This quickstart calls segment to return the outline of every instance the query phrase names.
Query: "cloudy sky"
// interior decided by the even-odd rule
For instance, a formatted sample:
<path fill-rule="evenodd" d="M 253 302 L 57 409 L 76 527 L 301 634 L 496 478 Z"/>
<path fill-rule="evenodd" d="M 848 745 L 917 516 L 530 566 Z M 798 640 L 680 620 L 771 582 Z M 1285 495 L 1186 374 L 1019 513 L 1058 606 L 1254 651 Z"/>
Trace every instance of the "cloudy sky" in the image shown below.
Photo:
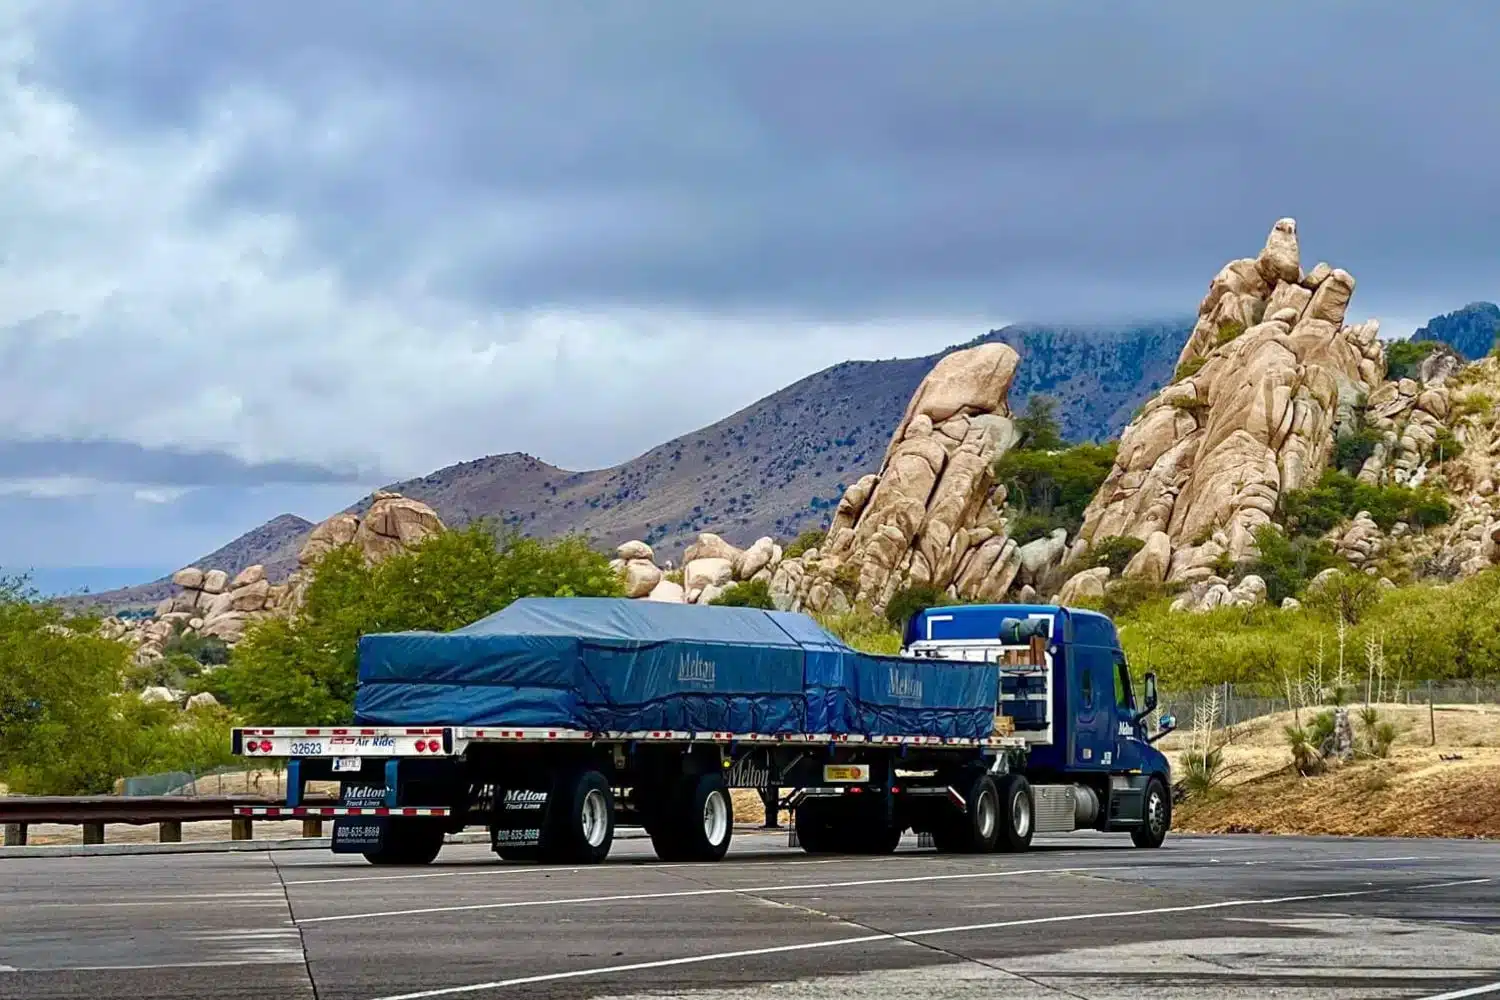
<path fill-rule="evenodd" d="M 1359 277 L 1355 308 L 1397 334 L 1470 300 L 1500 296 L 1499 6 L 1491 2 L 1213 4 L 994 0 L 704 3 L 699 0 L 422 0 L 13 0 L 0 6 L 0 566 L 176 566 L 285 509 L 319 519 L 375 484 L 488 453 L 522 450 L 571 469 L 611 465 L 840 359 L 920 355 L 1012 320 L 1120 320 L 1190 311 L 1221 262 L 1255 252 L 1277 216 L 1296 216 L 1309 262 L 1326 257 Z"/>

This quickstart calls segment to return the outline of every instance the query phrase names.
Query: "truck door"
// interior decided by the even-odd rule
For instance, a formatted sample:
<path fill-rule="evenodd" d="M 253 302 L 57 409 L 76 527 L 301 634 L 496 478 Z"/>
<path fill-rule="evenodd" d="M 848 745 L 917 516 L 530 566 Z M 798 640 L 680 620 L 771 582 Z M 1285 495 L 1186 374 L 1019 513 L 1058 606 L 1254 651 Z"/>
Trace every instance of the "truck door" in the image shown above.
<path fill-rule="evenodd" d="M 1088 770 L 1112 769 L 1114 752 L 1111 664 L 1108 650 L 1098 647 L 1075 646 L 1070 650 L 1075 667 L 1071 674 L 1070 752 L 1067 767 Z"/>
<path fill-rule="evenodd" d="M 1140 770 L 1143 765 L 1142 749 L 1145 745 L 1141 725 L 1135 722 L 1137 707 L 1128 666 L 1123 652 L 1116 650 L 1114 654 L 1113 682 L 1114 694 L 1114 713 L 1113 726 L 1115 737 L 1114 763 L 1113 770 L 1122 771 Z"/>

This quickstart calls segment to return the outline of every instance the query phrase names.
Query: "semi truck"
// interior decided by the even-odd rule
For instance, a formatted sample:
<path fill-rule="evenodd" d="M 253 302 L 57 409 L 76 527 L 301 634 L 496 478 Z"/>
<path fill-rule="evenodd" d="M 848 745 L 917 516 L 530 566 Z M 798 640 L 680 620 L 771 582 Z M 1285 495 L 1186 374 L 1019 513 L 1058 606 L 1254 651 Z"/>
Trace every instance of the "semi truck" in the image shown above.
<path fill-rule="evenodd" d="M 1157 706 L 1156 677 L 1145 674 L 1139 700 L 1114 625 L 1104 614 L 1057 606 L 991 604 L 928 608 L 909 619 L 898 656 L 857 653 L 805 615 L 748 608 L 702 607 L 602 598 L 524 599 L 463 630 L 368 635 L 361 639 L 354 722 L 346 726 L 236 728 L 231 749 L 248 760 L 286 759 L 286 804 L 237 808 L 242 817 L 332 819 L 332 851 L 361 854 L 375 865 L 423 865 L 435 860 L 449 833 L 483 827 L 496 854 L 509 861 L 590 865 L 606 859 L 618 824 L 643 827 L 662 861 L 715 861 L 726 855 L 735 827 L 731 789 L 788 790 L 795 841 L 807 853 L 889 853 L 912 830 L 942 853 L 1025 851 L 1036 834 L 1091 830 L 1127 832 L 1138 847 L 1161 846 L 1171 824 L 1170 765 L 1153 743 L 1174 727 L 1169 715 L 1148 727 Z M 337 805 L 308 804 L 309 782 L 337 782 Z"/>

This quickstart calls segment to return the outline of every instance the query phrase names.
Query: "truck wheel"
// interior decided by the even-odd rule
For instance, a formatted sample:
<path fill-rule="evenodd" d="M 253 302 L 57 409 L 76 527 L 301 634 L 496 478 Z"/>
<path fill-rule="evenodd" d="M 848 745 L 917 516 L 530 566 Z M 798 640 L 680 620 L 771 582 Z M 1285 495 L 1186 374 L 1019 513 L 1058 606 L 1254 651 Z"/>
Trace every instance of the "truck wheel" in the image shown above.
<path fill-rule="evenodd" d="M 1159 777 L 1153 776 L 1148 783 L 1145 791 L 1143 803 L 1143 820 L 1142 825 L 1133 829 L 1131 835 L 1133 842 L 1137 847 L 1148 848 L 1157 848 L 1161 846 L 1170 827 L 1172 804 L 1170 795 Z"/>
<path fill-rule="evenodd" d="M 685 779 L 675 790 L 662 816 L 655 822 L 651 835 L 654 849 L 662 861 L 719 861 L 726 854 L 732 838 L 734 819 L 732 800 L 722 774 L 706 774 Z"/>
<path fill-rule="evenodd" d="M 363 853 L 366 860 L 373 865 L 404 865 L 416 866 L 430 864 L 438 855 L 444 843 L 444 832 L 440 823 L 430 820 L 407 820 L 394 818 L 389 820 L 381 848 Z"/>
<path fill-rule="evenodd" d="M 596 770 L 566 772 L 556 780 L 548 802 L 547 814 L 539 845 L 541 860 L 548 862 L 590 864 L 602 862 L 609 853 L 614 831 L 614 808 L 612 791 L 605 776 Z"/>
<path fill-rule="evenodd" d="M 799 845 L 808 854 L 832 853 L 836 851 L 835 829 L 831 821 L 830 810 L 826 808 L 826 803 L 810 800 L 798 805 L 794 813 L 793 822 Z"/>
<path fill-rule="evenodd" d="M 959 789 L 967 804 L 962 814 L 951 816 L 948 821 L 933 830 L 933 842 L 939 851 L 950 853 L 987 853 L 995 850 L 1001 834 L 1002 821 L 999 791 L 989 773 L 969 773 L 967 782 L 962 780 Z"/>
<path fill-rule="evenodd" d="M 904 828 L 879 824 L 862 831 L 858 835 L 858 853 L 876 855 L 884 855 L 894 853 L 897 849 L 904 833 Z"/>
<path fill-rule="evenodd" d="M 998 850 L 1010 852 L 1021 852 L 1029 849 L 1034 831 L 1034 801 L 1029 784 L 1023 776 L 1016 774 L 1008 774 L 1000 778 L 997 787 L 1001 823 L 997 845 Z"/>

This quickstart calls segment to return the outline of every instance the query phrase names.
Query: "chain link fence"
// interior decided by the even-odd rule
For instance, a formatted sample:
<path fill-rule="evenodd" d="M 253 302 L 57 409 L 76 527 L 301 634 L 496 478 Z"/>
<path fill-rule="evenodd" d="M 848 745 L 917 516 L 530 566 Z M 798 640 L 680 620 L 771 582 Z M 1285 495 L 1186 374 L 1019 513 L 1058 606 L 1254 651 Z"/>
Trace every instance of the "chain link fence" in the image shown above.
<path fill-rule="evenodd" d="M 1292 710 L 1294 706 L 1285 690 L 1266 684 L 1236 684 L 1227 683 L 1181 691 L 1163 690 L 1160 697 L 1162 712 L 1174 715 L 1182 729 L 1191 726 L 1198 713 L 1204 711 L 1217 697 L 1217 726 L 1233 726 L 1249 720 Z M 1384 705 L 1428 706 L 1500 706 L 1500 680 L 1422 682 L 1372 696 L 1372 700 Z M 1347 704 L 1364 704 L 1366 692 L 1362 681 L 1351 680 L 1344 699 Z M 1305 701 L 1298 708 L 1317 707 Z"/>

